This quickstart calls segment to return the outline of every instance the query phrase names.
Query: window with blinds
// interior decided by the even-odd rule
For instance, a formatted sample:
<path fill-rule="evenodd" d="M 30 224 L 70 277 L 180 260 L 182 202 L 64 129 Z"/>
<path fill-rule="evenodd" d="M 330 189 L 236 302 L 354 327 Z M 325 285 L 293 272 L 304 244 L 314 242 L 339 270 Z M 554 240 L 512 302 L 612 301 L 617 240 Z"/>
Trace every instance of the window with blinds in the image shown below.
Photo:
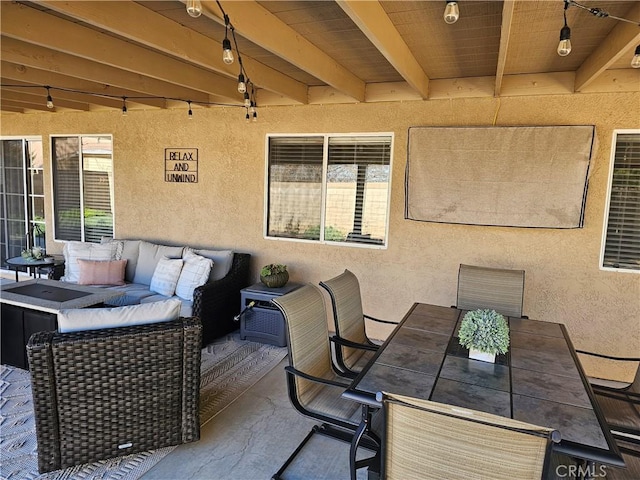
<path fill-rule="evenodd" d="M 73 240 L 93 242 L 100 242 L 101 236 L 113 236 L 113 182 L 112 137 L 107 135 L 95 136 L 76 136 L 52 137 L 52 155 L 55 237 L 59 240 Z"/>
<path fill-rule="evenodd" d="M 610 173 L 608 202 L 605 214 L 604 237 L 601 264 L 603 268 L 610 269 L 640 272 L 640 130 L 633 131 L 614 131 L 613 152 Z"/>
<path fill-rule="evenodd" d="M 271 237 L 297 239 L 313 241 L 386 246 L 387 240 L 390 187 L 392 135 L 315 135 L 311 136 L 273 136 L 268 138 L 268 163 L 266 225 L 266 236 Z"/>

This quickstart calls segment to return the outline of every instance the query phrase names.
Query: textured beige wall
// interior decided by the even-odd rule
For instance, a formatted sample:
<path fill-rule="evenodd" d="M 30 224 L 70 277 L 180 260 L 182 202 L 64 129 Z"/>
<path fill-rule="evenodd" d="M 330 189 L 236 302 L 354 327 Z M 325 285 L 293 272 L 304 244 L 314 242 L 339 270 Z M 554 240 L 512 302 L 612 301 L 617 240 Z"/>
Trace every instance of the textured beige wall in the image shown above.
<path fill-rule="evenodd" d="M 187 120 L 186 109 L 161 111 L 130 111 L 126 118 L 115 112 L 2 115 L 1 135 L 43 135 L 46 159 L 50 158 L 47 143 L 49 134 L 112 133 L 114 138 L 116 237 L 141 238 L 200 246 L 227 247 L 253 254 L 253 276 L 257 281 L 261 264 L 276 262 L 289 264 L 292 280 L 316 283 L 350 268 L 360 279 L 366 312 L 376 316 L 399 320 L 415 300 L 448 306 L 455 303 L 458 264 L 465 263 L 527 270 L 524 312 L 531 318 L 565 323 L 576 347 L 626 355 L 640 353 L 640 274 L 605 272 L 598 268 L 612 134 L 614 128 L 640 128 L 640 93 L 485 99 L 461 99 L 439 101 L 259 108 L 259 123 L 245 124 L 243 110 L 236 108 L 195 109 L 193 120 Z M 572 230 L 525 229 L 422 223 L 404 220 L 404 177 L 408 127 L 422 125 L 460 126 L 493 124 L 495 117 L 496 125 L 566 125 L 595 124 L 598 142 L 592 162 L 584 228 Z M 268 240 L 263 238 L 265 154 L 266 133 L 305 133 L 394 132 L 394 141 L 389 249 L 383 250 Z M 199 184 L 164 183 L 163 175 L 165 147 L 199 148 Z M 383 337 L 388 330 L 377 330 L 372 336 Z M 60 246 L 48 245 L 51 252 Z M 50 202 L 46 213 L 51 219 Z M 50 184 L 49 170 L 45 180 Z"/>

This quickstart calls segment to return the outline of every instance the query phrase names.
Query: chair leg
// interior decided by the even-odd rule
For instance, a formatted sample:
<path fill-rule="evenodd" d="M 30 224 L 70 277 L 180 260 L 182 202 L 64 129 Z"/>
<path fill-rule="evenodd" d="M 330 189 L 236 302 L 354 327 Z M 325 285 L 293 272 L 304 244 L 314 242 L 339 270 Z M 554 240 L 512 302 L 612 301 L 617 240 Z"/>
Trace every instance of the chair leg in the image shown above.
<path fill-rule="evenodd" d="M 376 435 L 370 431 L 371 421 L 371 414 L 368 406 L 362 405 L 362 421 L 358 427 L 351 441 L 350 454 L 350 476 L 351 480 L 356 480 L 356 476 L 357 470 L 366 466 L 371 467 L 379 463 L 380 442 Z M 365 459 L 356 460 L 357 451 L 360 445 L 373 450 L 377 453 L 373 456 Z M 369 439 L 363 436 L 368 433 Z"/>
<path fill-rule="evenodd" d="M 281 476 L 290 464 L 291 464 L 298 454 L 304 447 L 314 434 L 319 430 L 320 426 L 315 424 L 307 435 L 285 462 L 276 473 L 272 476 L 272 480 L 279 480 L 282 478 Z"/>
<path fill-rule="evenodd" d="M 351 444 L 353 449 L 352 441 L 354 434 L 335 427 L 329 424 L 324 423 L 319 425 L 314 425 L 311 430 L 303 440 L 276 473 L 272 476 L 272 480 L 281 480 L 284 472 L 294 460 L 314 434 L 318 434 L 333 438 Z M 378 445 L 365 437 L 361 442 L 363 447 L 377 450 Z M 363 459 L 355 462 L 355 468 L 361 468 L 370 464 L 376 456 L 369 459 Z M 362 437 L 365 431 L 360 436 Z"/>

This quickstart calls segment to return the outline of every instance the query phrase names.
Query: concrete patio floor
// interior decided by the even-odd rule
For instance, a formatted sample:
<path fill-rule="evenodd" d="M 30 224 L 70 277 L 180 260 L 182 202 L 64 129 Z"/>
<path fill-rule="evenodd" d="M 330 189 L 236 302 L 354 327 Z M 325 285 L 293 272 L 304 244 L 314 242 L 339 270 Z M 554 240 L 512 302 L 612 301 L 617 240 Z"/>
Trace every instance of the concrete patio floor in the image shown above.
<path fill-rule="evenodd" d="M 202 428 L 200 441 L 179 446 L 140 478 L 147 480 L 268 480 L 276 472 L 316 423 L 300 414 L 293 409 L 287 395 L 284 367 L 289 362 L 286 357 L 281 363 Z M 349 444 L 319 435 L 315 435 L 285 472 L 284 480 L 334 480 L 349 479 Z M 361 469 L 357 478 L 366 478 L 365 469 Z"/>

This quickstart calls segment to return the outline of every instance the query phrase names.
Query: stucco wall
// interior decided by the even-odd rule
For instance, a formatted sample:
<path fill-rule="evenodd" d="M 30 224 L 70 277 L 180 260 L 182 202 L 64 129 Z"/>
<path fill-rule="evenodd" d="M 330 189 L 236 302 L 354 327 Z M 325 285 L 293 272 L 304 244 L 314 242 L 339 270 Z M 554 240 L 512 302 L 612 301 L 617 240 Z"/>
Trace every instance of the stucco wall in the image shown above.
<path fill-rule="evenodd" d="M 112 133 L 114 140 L 116 237 L 141 238 L 200 246 L 227 247 L 252 253 L 255 280 L 262 264 L 276 262 L 289 264 L 292 280 L 316 283 L 350 268 L 360 279 L 365 310 L 373 315 L 398 321 L 415 300 L 448 306 L 455 303 L 458 264 L 465 263 L 526 270 L 524 313 L 531 318 L 566 323 L 575 347 L 635 356 L 640 350 L 640 274 L 601 271 L 598 267 L 613 128 L 640 128 L 640 93 L 485 99 L 461 99 L 439 101 L 259 108 L 259 123 L 245 124 L 243 110 L 236 108 L 195 109 L 192 121 L 187 119 L 186 109 L 159 111 L 130 111 L 127 117 L 115 112 L 2 115 L 1 135 L 43 135 L 46 165 L 49 165 L 48 134 Z M 404 220 L 404 178 L 408 127 L 420 125 L 464 126 L 493 124 L 500 125 L 596 125 L 597 145 L 592 162 L 584 228 L 572 230 L 506 228 L 422 223 Z M 389 247 L 383 250 L 268 240 L 263 238 L 265 154 L 266 133 L 305 133 L 394 132 L 394 139 Z M 164 149 L 171 147 L 199 148 L 199 182 L 195 184 L 164 183 Z M 50 173 L 46 171 L 47 215 L 50 219 Z M 373 330 L 372 336 L 382 338 L 388 330 Z M 48 245 L 49 251 L 61 250 L 59 245 Z"/>

